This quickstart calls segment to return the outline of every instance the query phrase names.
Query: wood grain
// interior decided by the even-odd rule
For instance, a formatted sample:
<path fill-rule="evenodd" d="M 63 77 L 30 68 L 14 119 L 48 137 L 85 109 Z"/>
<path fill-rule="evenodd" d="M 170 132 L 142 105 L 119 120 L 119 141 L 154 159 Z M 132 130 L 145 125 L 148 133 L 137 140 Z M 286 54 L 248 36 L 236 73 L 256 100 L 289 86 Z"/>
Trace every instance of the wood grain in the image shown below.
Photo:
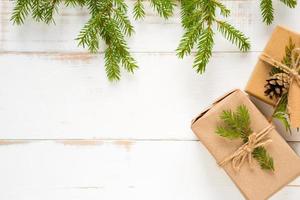
<path fill-rule="evenodd" d="M 74 53 L 25 53 L 1 53 L 0 58 L 0 73 L 3 77 L 0 81 L 0 93 L 1 97 L 0 114 L 0 120 L 2 124 L 0 128 L 2 139 L 52 139 L 63 138 L 74 139 L 78 138 L 119 139 L 196 139 L 190 130 L 190 120 L 208 106 L 220 95 L 234 88 L 243 88 L 246 83 L 259 54 L 255 53 L 244 54 L 238 53 L 218 53 L 214 54 L 205 76 L 198 76 L 190 66 L 193 59 L 178 60 L 175 54 L 147 53 L 134 54 L 141 66 L 134 76 L 124 73 L 120 83 L 109 83 L 106 78 L 102 61 L 102 56 Z M 296 134 L 288 140 L 298 140 L 300 136 Z"/>
<path fill-rule="evenodd" d="M 117 141 L 105 141 L 97 144 L 83 145 L 71 145 L 53 141 L 33 141 L 29 143 L 6 146 L 0 146 L 0 157 L 1 161 L 0 170 L 1 200 L 29 199 L 34 200 L 41 199 L 117 199 L 120 195 L 126 199 L 184 199 L 195 200 L 201 197 L 211 200 L 227 199 L 238 200 L 243 198 L 238 190 L 223 170 L 219 168 L 204 146 L 195 141 L 134 141 L 129 144 L 130 148 L 125 147 Z M 300 194 L 299 186 L 300 180 L 297 179 L 275 195 L 272 199 L 277 200 L 285 199 L 292 200 L 297 200 Z"/>
<path fill-rule="evenodd" d="M 195 115 L 210 104 L 218 96 L 236 87 L 243 88 L 247 80 L 252 67 L 256 61 L 258 54 L 237 54 L 220 53 L 214 54 L 205 76 L 200 76 L 190 67 L 192 59 L 179 60 L 175 54 L 147 53 L 134 54 L 141 66 L 134 76 L 123 72 L 123 79 L 117 83 L 108 83 L 103 66 L 102 55 L 77 54 L 54 53 L 44 54 L 26 53 L 1 53 L 0 58 L 0 73 L 2 77 L 0 81 L 0 93 L 1 97 L 0 112 L 0 119 L 2 123 L 0 130 L 2 139 L 30 139 L 34 138 L 43 139 L 65 138 L 74 139 L 80 138 L 117 139 L 196 139 L 190 130 L 190 122 Z M 239 76 L 239 80 L 234 79 Z"/>

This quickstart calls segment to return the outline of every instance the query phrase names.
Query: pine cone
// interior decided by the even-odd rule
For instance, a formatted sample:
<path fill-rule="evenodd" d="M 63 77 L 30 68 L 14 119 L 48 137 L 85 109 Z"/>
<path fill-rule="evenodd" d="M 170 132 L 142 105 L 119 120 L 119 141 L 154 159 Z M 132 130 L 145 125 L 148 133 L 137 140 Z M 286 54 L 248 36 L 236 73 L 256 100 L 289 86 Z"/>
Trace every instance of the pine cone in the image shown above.
<path fill-rule="evenodd" d="M 265 95 L 270 97 L 271 99 L 276 98 L 276 99 L 281 97 L 283 94 L 287 93 L 290 85 L 290 78 L 288 74 L 284 73 L 277 73 L 269 78 L 268 80 L 267 78 L 267 83 L 265 86 Z"/>

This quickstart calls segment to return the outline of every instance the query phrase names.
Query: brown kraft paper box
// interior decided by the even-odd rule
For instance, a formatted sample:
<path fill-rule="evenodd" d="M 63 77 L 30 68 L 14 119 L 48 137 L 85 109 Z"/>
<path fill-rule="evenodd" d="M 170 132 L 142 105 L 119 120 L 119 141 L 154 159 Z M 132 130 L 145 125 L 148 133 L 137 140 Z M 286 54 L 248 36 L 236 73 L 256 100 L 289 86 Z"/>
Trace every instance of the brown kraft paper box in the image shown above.
<path fill-rule="evenodd" d="M 296 154 L 279 134 L 276 130 L 272 130 L 269 134 L 269 138 L 273 141 L 265 147 L 274 160 L 275 171 L 272 172 L 261 169 L 258 163 L 254 159 L 251 168 L 247 162 L 241 167 L 240 171 L 236 172 L 232 167 L 231 163 L 226 164 L 223 168 L 247 200 L 264 200 L 269 198 L 273 194 L 278 191 L 284 186 L 296 178 L 300 175 L 300 159 Z M 249 99 L 245 93 L 239 90 L 234 90 L 216 101 L 210 108 L 203 112 L 196 118 L 192 121 L 192 129 L 202 143 L 219 163 L 234 152 L 243 144 L 242 140 L 230 140 L 220 136 L 215 133 L 217 126 L 220 122 L 220 114 L 225 110 L 234 110 L 241 105 L 245 105 L 249 111 L 251 119 L 251 127 L 253 131 L 258 132 L 262 130 L 269 125 L 269 123 L 264 116 Z"/>
<path fill-rule="evenodd" d="M 271 56 L 274 59 L 281 62 L 285 54 L 285 49 L 288 44 L 290 39 L 295 43 L 296 47 L 300 47 L 300 34 L 292 31 L 286 28 L 281 26 L 277 26 L 274 31 L 271 37 L 264 50 L 264 52 Z M 271 105 L 275 106 L 278 101 L 275 99 L 271 99 L 264 94 L 265 89 L 266 81 L 269 76 L 272 66 L 265 62 L 259 59 L 245 89 L 246 92 L 255 97 Z M 300 126 L 300 89 L 295 81 L 291 86 L 288 98 L 289 104 L 292 108 L 292 112 L 290 114 L 291 126 L 295 128 Z"/>

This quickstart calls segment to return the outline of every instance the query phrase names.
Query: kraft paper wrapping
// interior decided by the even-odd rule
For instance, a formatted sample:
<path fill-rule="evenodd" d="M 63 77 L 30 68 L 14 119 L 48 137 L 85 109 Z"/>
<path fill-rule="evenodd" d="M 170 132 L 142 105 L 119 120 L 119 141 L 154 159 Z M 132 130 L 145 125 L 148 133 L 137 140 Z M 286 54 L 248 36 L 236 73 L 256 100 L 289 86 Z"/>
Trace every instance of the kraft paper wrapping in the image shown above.
<path fill-rule="evenodd" d="M 285 49 L 289 42 L 290 37 L 296 45 L 296 47 L 300 47 L 300 34 L 292 31 L 286 28 L 281 26 L 277 26 L 274 31 L 271 37 L 264 50 L 265 53 L 269 55 L 274 59 L 281 62 L 285 54 Z M 257 63 L 255 68 L 246 87 L 245 91 L 250 94 L 267 103 L 275 106 L 277 100 L 272 100 L 264 94 L 265 89 L 266 81 L 269 76 L 270 71 L 272 66 L 260 60 Z M 300 127 L 300 89 L 296 82 L 294 81 L 290 88 L 289 95 L 289 102 L 290 114 L 291 126 L 294 128 Z"/>
<path fill-rule="evenodd" d="M 255 158 L 251 169 L 247 163 L 244 164 L 239 172 L 234 171 L 230 163 L 224 166 L 223 168 L 239 189 L 246 199 L 253 200 L 265 200 L 281 188 L 300 175 L 300 159 L 296 154 L 278 133 L 276 130 L 272 130 L 268 137 L 274 141 L 265 147 L 274 160 L 275 171 L 271 172 L 261 169 Z M 232 91 L 218 100 L 208 109 L 192 121 L 192 129 L 199 139 L 206 147 L 211 154 L 213 155 L 217 162 L 220 162 L 237 150 L 243 143 L 241 140 L 230 140 L 217 135 L 215 132 L 217 125 L 221 122 L 219 117 L 223 110 L 236 110 L 237 106 L 244 105 L 249 109 L 251 120 L 251 128 L 257 133 L 269 125 L 268 121 L 266 119 L 249 99 L 245 93 L 239 90 Z"/>

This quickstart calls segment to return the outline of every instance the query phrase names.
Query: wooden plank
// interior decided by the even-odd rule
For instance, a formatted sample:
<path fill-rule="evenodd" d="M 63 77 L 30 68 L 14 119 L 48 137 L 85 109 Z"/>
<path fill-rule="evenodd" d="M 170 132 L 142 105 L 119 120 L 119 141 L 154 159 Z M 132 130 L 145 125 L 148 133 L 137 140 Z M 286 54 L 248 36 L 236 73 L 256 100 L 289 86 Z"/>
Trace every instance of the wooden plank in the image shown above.
<path fill-rule="evenodd" d="M 190 130 L 190 120 L 217 98 L 224 93 L 234 88 L 243 88 L 247 81 L 259 54 L 255 53 L 246 54 L 218 53 L 214 54 L 204 77 L 199 75 L 191 68 L 192 58 L 178 60 L 175 54 L 147 53 L 134 54 L 141 66 L 134 76 L 124 73 L 121 81 L 115 84 L 108 81 L 103 68 L 102 57 L 81 53 L 68 54 L 60 53 L 41 54 L 4 53 L 0 55 L 0 72 L 1 76 L 0 83 L 0 119 L 1 123 L 0 130 L 2 139 L 52 139 L 66 138 L 131 139 L 177 139 L 192 140 L 196 139 L 194 135 Z M 300 135 L 297 135 L 289 140 L 298 140 Z"/>
<path fill-rule="evenodd" d="M 152 192 L 162 192 L 160 191 L 154 191 L 150 188 L 144 189 L 144 193 L 139 195 L 135 193 L 132 189 L 121 188 L 117 186 L 115 187 L 111 186 L 110 189 L 94 188 L 95 187 L 87 188 L 42 188 L 38 187 L 34 188 L 20 188 L 16 190 L 15 189 L 16 193 L 10 190 L 5 192 L 1 196 L 3 200 L 24 200 L 22 199 L 39 200 L 41 199 L 46 200 L 60 199 L 69 200 L 88 200 L 103 199 L 107 200 L 121 198 L 125 199 L 139 200 L 139 198 L 146 200 L 153 200 L 150 198 L 158 198 L 158 200 L 161 196 L 166 200 L 180 200 L 186 198 L 186 196 L 191 200 L 203 199 L 210 200 L 218 200 L 225 197 L 220 196 L 226 192 L 226 198 L 233 200 L 240 200 L 244 198 L 235 194 L 236 190 L 227 188 L 223 189 L 217 188 L 209 189 L 214 191 L 220 195 L 213 195 L 212 192 L 208 195 L 203 195 L 199 194 L 203 190 L 197 191 L 198 195 L 193 196 L 189 195 L 188 191 L 180 196 L 175 196 L 179 193 L 172 194 L 173 191 L 169 190 L 165 187 L 161 189 L 168 190 L 162 194 L 164 195 L 159 196 L 159 194 L 153 194 Z M 270 198 L 270 200 L 299 200 L 300 191 L 298 187 L 286 187 L 275 195 L 274 197 Z"/>
<path fill-rule="evenodd" d="M 48 26 L 42 23 L 36 23 L 29 19 L 26 22 L 24 26 L 13 26 L 9 20 L 14 3 L 8 0 L 0 1 L 0 51 L 33 51 L 72 52 L 85 51 L 81 47 L 77 47 L 77 42 L 74 40 L 88 18 L 88 13 L 86 9 L 71 8 L 60 8 L 60 15 L 55 17 L 57 24 Z M 274 27 L 278 24 L 283 24 L 297 31 L 300 31 L 300 23 L 295 23 L 300 17 L 299 6 L 295 9 L 290 9 L 285 6 L 279 1 L 274 1 L 274 7 L 276 11 L 274 25 L 267 26 L 261 22 L 261 17 L 258 2 L 255 0 L 231 0 L 223 2 L 232 10 L 232 15 L 228 20 L 252 39 L 252 51 L 261 51 L 269 38 Z M 176 8 L 174 16 L 170 20 L 166 21 L 160 18 L 153 10 L 150 6 L 148 1 L 145 1 L 147 15 L 144 21 L 135 21 L 131 18 L 135 27 L 136 33 L 133 37 L 128 40 L 132 52 L 174 52 L 183 33 L 180 23 L 180 10 Z M 215 47 L 215 51 L 236 51 L 238 49 L 222 38 L 221 34 L 216 34 Z M 132 11 L 134 1 L 129 0 L 127 2 Z"/>
<path fill-rule="evenodd" d="M 58 141 L 25 141 L 25 143 L 10 144 L 0 145 L 0 157 L 1 161 L 0 170 L 0 185 L 1 189 L 0 198 L 4 200 L 32 199 L 30 200 L 44 199 L 117 199 L 121 197 L 125 199 L 187 199 L 191 200 L 202 199 L 216 200 L 221 199 L 228 199 L 237 200 L 243 198 L 226 173 L 218 167 L 212 157 L 202 145 L 195 141 L 79 141 L 62 140 Z M 271 199 L 285 199 L 294 200 L 299 199 L 300 180 L 296 179 Z"/>
<path fill-rule="evenodd" d="M 134 54 L 141 67 L 134 76 L 124 73 L 121 81 L 115 84 L 108 81 L 103 68 L 103 61 L 101 56 L 94 56 L 87 54 L 24 54 L 6 53 L 0 55 L 0 72 L 1 76 L 0 83 L 0 119 L 1 123 L 0 130 L 2 139 L 49 138 L 81 138 L 118 139 L 122 138 L 141 139 L 195 139 L 194 134 L 190 131 L 190 121 L 196 114 L 209 105 L 216 98 L 228 90 L 238 87 L 244 87 L 252 67 L 256 61 L 258 54 L 215 54 L 204 77 L 199 75 L 191 68 L 192 58 L 178 60 L 175 54 Z M 234 78 L 239 76 L 239 81 Z"/>

